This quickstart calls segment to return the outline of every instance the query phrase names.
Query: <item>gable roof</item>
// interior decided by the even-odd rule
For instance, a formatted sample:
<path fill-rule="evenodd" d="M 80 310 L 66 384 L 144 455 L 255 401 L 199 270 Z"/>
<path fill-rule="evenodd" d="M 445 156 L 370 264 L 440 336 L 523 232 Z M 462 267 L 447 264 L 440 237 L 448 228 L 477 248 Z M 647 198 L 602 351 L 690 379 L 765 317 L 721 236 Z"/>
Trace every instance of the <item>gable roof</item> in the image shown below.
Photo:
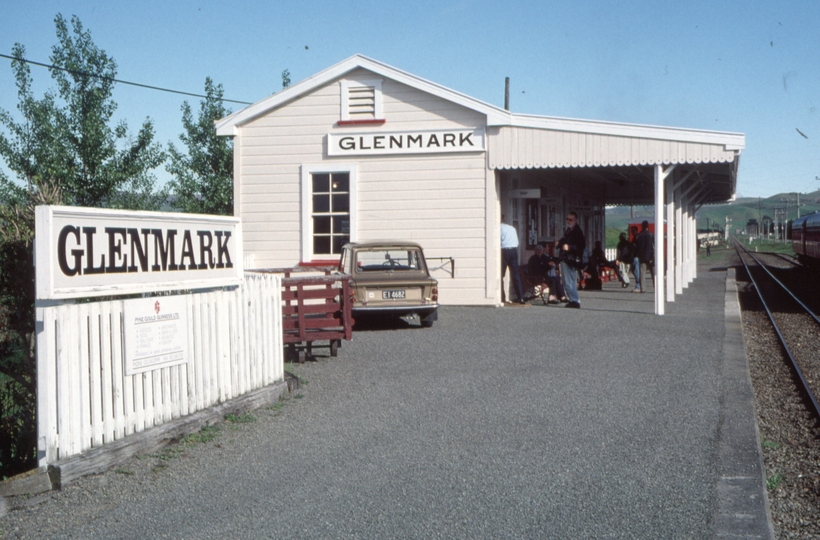
<path fill-rule="evenodd" d="M 385 64 L 361 55 L 354 55 L 300 82 L 230 115 L 216 122 L 217 135 L 236 136 L 236 128 L 276 108 L 329 83 L 361 67 L 374 73 L 436 96 L 486 115 L 488 119 L 488 125 L 509 125 L 511 114 L 507 111 Z"/>
<path fill-rule="evenodd" d="M 529 128 L 544 130 L 672 141 L 723 145 L 725 150 L 738 152 L 745 147 L 745 135 L 741 133 L 726 132 L 623 123 L 532 115 L 516 114 L 419 77 L 362 55 L 356 54 L 308 78 L 216 122 L 217 136 L 235 136 L 242 125 L 337 79 L 354 70 L 361 68 L 486 115 L 488 126 L 503 126 Z"/>

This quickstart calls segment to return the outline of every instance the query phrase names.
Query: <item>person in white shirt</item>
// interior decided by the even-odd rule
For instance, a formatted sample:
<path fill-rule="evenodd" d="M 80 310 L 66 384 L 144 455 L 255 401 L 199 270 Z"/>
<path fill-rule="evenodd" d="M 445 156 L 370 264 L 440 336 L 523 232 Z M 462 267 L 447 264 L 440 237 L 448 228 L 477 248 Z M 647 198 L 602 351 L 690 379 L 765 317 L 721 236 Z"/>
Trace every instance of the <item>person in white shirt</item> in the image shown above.
<path fill-rule="evenodd" d="M 523 289 L 519 271 L 518 252 L 518 234 L 515 228 L 504 222 L 504 216 L 502 216 L 502 222 L 500 227 L 501 239 L 502 273 L 501 272 L 502 284 L 508 267 L 510 268 L 511 276 L 518 299 L 518 303 L 525 304 Z M 506 292 L 502 286 L 502 301 L 505 301 Z"/>

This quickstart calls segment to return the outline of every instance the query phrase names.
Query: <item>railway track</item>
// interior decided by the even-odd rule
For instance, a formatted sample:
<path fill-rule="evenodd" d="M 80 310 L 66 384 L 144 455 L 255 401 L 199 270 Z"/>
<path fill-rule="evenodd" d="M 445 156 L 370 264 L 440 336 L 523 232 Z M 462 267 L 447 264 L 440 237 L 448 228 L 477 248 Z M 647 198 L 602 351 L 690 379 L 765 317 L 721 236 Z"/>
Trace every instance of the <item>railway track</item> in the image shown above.
<path fill-rule="evenodd" d="M 815 420 L 820 420 L 820 404 L 817 399 L 820 394 L 820 319 L 816 312 L 816 307 L 808 305 L 812 300 L 815 304 L 817 299 L 804 297 L 795 285 L 800 283 L 800 279 L 787 279 L 784 274 L 797 272 L 806 279 L 799 264 L 774 254 L 753 253 L 744 248 L 739 242 L 735 242 L 735 249 L 747 273 L 777 335 L 784 353 L 790 362 L 796 378 L 814 414 Z M 777 267 L 771 262 L 764 262 L 765 258 L 778 261 Z M 783 262 L 791 267 L 784 270 Z"/>

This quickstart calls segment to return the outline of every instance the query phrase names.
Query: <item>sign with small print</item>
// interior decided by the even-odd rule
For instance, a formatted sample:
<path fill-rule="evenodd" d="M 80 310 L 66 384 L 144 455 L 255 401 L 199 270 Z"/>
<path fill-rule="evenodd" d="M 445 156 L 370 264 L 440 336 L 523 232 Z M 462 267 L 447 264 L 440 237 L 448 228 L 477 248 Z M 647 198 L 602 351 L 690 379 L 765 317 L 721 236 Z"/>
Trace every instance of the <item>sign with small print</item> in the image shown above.
<path fill-rule="evenodd" d="M 125 366 L 125 375 L 131 375 L 180 364 L 187 363 L 188 355 L 187 329 L 188 325 L 186 296 L 161 296 L 150 298 L 131 299 L 124 302 Z"/>
<path fill-rule="evenodd" d="M 515 199 L 537 199 L 541 198 L 541 188 L 536 188 L 534 189 L 513 189 L 508 192 L 510 198 Z"/>

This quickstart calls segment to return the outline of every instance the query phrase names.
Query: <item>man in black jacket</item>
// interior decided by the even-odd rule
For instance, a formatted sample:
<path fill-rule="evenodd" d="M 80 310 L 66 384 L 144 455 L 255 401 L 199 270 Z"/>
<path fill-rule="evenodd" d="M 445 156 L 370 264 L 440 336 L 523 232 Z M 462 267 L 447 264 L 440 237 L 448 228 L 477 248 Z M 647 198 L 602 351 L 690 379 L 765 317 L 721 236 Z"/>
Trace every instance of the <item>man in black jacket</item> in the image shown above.
<path fill-rule="evenodd" d="M 629 287 L 630 283 L 628 274 L 634 258 L 632 244 L 628 241 L 625 233 L 620 233 L 619 237 L 619 241 L 616 247 L 616 260 L 619 264 L 619 276 L 621 280 L 623 289 Z"/>
<path fill-rule="evenodd" d="M 585 237 L 577 222 L 578 216 L 576 212 L 570 211 L 566 219 L 567 228 L 563 236 L 558 243 L 561 250 L 561 277 L 563 286 L 568 302 L 565 307 L 572 308 L 580 308 L 580 298 L 577 291 L 578 281 L 578 269 L 582 267 L 582 262 L 585 245 Z"/>
<path fill-rule="evenodd" d="M 641 225 L 642 229 L 636 238 L 635 243 L 635 256 L 640 263 L 640 275 L 638 287 L 632 292 L 645 292 L 645 279 L 647 272 L 651 272 L 652 281 L 654 287 L 654 236 L 649 230 L 649 226 L 648 221 L 644 220 Z"/>

